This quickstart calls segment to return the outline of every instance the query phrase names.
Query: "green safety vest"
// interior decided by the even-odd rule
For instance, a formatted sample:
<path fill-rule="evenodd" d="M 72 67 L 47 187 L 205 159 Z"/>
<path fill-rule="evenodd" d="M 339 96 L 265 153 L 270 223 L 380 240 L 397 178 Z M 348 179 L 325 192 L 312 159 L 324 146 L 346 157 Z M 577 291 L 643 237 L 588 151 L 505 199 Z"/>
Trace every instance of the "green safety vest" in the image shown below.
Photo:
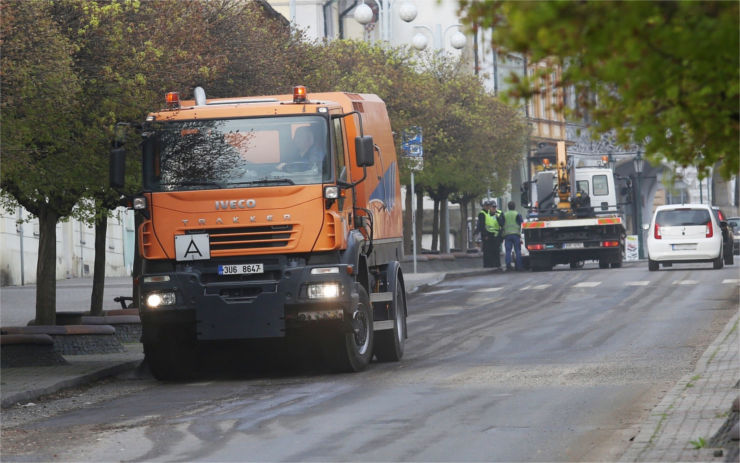
<path fill-rule="evenodd" d="M 500 226 L 495 216 L 500 216 L 501 212 L 497 210 L 493 216 L 487 210 L 483 210 L 485 217 L 485 224 L 486 230 L 490 233 L 497 234 L 500 228 Z"/>
<path fill-rule="evenodd" d="M 517 222 L 517 218 L 518 212 L 514 210 L 510 210 L 504 213 L 504 219 L 503 236 L 514 235 L 519 235 L 521 231 L 520 226 Z"/>

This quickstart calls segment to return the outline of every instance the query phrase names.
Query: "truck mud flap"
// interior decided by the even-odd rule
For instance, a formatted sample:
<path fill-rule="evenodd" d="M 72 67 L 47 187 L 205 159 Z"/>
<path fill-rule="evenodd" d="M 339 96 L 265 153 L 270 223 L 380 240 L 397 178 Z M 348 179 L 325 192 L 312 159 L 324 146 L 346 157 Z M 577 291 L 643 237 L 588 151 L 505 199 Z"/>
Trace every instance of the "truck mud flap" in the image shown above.
<path fill-rule="evenodd" d="M 214 340 L 272 338 L 285 336 L 285 319 L 283 307 L 284 299 L 277 294 L 263 294 L 258 297 L 249 300 L 227 301 L 219 295 L 205 295 L 200 297 L 196 309 L 196 331 L 198 340 Z"/>

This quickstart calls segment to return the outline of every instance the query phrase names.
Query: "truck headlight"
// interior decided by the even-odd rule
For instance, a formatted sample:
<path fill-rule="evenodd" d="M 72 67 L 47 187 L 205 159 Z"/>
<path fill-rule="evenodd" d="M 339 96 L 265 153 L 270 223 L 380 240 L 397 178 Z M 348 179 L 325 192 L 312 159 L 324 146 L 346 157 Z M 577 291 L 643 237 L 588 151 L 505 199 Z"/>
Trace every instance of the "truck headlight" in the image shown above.
<path fill-rule="evenodd" d="M 308 299 L 328 299 L 335 298 L 339 296 L 339 283 L 335 282 L 327 282 L 325 283 L 312 283 L 308 284 L 307 289 Z"/>
<path fill-rule="evenodd" d="M 146 299 L 146 303 L 148 307 L 153 308 L 164 306 L 174 305 L 176 302 L 176 296 L 174 292 L 155 292 L 147 295 Z"/>

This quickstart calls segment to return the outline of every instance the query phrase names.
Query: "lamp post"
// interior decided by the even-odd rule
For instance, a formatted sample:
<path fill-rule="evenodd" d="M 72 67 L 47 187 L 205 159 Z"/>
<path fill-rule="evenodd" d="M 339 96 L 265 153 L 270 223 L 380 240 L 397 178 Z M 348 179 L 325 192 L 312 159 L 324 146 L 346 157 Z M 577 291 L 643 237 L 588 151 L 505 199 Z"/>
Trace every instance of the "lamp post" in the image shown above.
<path fill-rule="evenodd" d="M 392 8 L 395 0 L 367 0 L 374 2 L 378 9 L 378 19 L 380 36 L 380 40 L 386 42 L 390 42 L 392 37 Z M 355 20 L 363 26 L 368 24 L 372 21 L 374 14 L 371 7 L 364 2 L 355 8 L 354 15 Z M 404 1 L 399 8 L 399 17 L 406 22 L 411 22 L 417 17 L 417 10 L 414 4 Z"/>
<path fill-rule="evenodd" d="M 423 29 L 428 31 L 433 38 L 435 50 L 440 51 L 444 49 L 445 45 L 444 38 L 452 28 L 459 28 L 452 36 L 450 39 L 451 46 L 456 49 L 461 49 L 465 46 L 467 39 L 463 33 L 459 30 L 462 26 L 461 24 L 454 24 L 447 27 L 442 33 L 442 27 L 440 24 L 436 24 L 434 30 L 428 26 L 420 25 L 413 26 L 416 29 Z M 423 33 L 419 32 L 412 38 L 412 45 L 418 50 L 424 50 L 427 46 L 428 42 L 427 38 Z"/>
<path fill-rule="evenodd" d="M 641 154 L 641 150 L 638 149 L 637 154 L 633 160 L 635 172 L 636 172 L 637 185 L 636 198 L 636 215 L 635 219 L 637 223 L 638 235 L 638 255 L 639 259 L 644 259 L 643 242 L 642 217 L 641 205 L 642 201 L 641 188 L 641 177 L 644 165 L 644 160 Z"/>

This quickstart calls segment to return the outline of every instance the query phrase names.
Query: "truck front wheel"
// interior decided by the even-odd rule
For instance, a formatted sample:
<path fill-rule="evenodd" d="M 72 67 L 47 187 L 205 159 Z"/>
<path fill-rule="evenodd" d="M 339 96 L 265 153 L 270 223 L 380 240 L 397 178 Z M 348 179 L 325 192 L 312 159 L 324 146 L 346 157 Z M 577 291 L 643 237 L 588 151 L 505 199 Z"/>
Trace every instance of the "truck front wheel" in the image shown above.
<path fill-rule="evenodd" d="M 332 342 L 327 353 L 335 370 L 343 372 L 356 372 L 364 370 L 370 362 L 373 352 L 373 319 L 372 310 L 368 295 L 364 287 L 358 283 L 355 283 L 355 289 L 358 294 L 358 301 L 352 312 L 351 331 L 347 333 L 340 333 Z"/>
<path fill-rule="evenodd" d="M 197 372 L 197 363 L 195 342 L 191 340 L 185 340 L 172 330 L 160 329 L 160 335 L 158 340 L 144 343 L 145 360 L 153 376 L 159 380 L 183 380 L 193 378 Z"/>

